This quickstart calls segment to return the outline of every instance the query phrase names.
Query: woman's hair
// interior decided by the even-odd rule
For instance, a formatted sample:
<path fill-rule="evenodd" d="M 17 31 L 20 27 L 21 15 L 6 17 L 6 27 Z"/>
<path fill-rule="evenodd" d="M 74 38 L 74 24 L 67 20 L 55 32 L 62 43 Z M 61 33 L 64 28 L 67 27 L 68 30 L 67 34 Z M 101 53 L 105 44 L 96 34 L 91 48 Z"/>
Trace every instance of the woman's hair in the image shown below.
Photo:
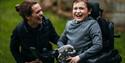
<path fill-rule="evenodd" d="M 27 16 L 31 16 L 32 14 L 32 6 L 38 2 L 30 1 L 25 1 L 20 4 L 17 4 L 15 8 L 16 8 L 16 10 L 20 15 L 21 17 L 22 15 L 23 19 L 26 19 Z"/>
<path fill-rule="evenodd" d="M 86 6 L 90 12 L 91 9 L 91 6 L 89 2 L 86 2 L 89 0 L 74 0 L 73 3 L 73 4 L 76 3 L 81 2 L 85 2 Z"/>

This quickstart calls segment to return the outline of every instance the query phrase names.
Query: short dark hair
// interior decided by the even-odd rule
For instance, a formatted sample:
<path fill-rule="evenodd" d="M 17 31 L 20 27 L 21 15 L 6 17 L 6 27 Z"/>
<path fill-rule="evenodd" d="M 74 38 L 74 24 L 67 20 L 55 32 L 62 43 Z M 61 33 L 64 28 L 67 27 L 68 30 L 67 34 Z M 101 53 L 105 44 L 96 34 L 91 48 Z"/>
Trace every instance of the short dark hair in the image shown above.
<path fill-rule="evenodd" d="M 73 0 L 73 4 L 74 2 L 78 2 L 82 1 L 87 2 L 84 0 Z"/>
<path fill-rule="evenodd" d="M 24 17 L 22 18 L 25 19 L 26 19 L 27 16 L 31 16 L 32 14 L 32 6 L 38 2 L 30 1 L 24 1 L 20 4 L 16 5 L 16 11 L 19 12 L 20 16 Z"/>
<path fill-rule="evenodd" d="M 79 2 L 85 2 L 86 6 L 90 12 L 91 9 L 91 4 L 90 3 L 85 1 L 86 0 L 73 0 L 73 4 Z"/>

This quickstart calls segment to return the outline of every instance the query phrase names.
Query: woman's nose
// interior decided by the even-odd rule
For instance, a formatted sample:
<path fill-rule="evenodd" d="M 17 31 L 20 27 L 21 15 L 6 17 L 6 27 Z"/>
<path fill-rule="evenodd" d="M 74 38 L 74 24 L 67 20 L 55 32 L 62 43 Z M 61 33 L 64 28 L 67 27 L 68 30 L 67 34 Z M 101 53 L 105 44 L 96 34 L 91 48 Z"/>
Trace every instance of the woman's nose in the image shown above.
<path fill-rule="evenodd" d="M 41 12 L 38 14 L 43 15 L 43 11 L 39 11 Z"/>

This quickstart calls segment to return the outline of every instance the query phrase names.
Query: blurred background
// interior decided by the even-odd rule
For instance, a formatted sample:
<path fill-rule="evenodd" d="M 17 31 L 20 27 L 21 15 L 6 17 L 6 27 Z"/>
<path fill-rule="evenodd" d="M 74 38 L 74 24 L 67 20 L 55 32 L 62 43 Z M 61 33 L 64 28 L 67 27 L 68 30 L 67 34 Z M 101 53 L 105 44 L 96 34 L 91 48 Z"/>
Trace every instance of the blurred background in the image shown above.
<path fill-rule="evenodd" d="M 22 2 L 24 0 L 0 0 L 0 63 L 15 63 L 15 61 L 10 52 L 10 46 L 9 48 L 10 42 L 10 37 L 12 33 L 13 30 L 18 23 L 21 22 L 22 19 L 21 18 L 18 14 L 15 9 L 15 5 Z M 88 0 L 92 2 L 96 2 L 100 3 L 100 7 L 104 10 L 103 16 L 108 20 L 113 22 L 115 27 L 115 30 L 114 30 L 116 34 L 120 34 L 120 38 L 115 38 L 115 48 L 119 50 L 119 52 L 122 57 L 122 63 L 125 63 L 125 52 L 124 48 L 125 48 L 124 44 L 125 44 L 123 39 L 125 39 L 125 0 Z M 60 36 L 63 31 L 67 20 L 68 20 L 72 18 L 71 14 L 72 6 L 72 0 L 36 0 L 39 1 L 41 5 L 44 9 L 44 15 L 48 17 L 52 22 L 55 27 L 55 28 Z"/>

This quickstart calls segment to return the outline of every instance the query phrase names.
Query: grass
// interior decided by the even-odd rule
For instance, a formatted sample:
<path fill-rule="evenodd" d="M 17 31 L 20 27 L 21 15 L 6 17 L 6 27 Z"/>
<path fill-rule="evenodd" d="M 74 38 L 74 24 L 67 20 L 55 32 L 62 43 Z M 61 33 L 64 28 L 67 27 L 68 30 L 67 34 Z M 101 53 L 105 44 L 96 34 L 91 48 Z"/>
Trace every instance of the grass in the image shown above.
<path fill-rule="evenodd" d="M 125 37 L 125 33 L 120 33 L 121 37 L 120 38 L 116 38 L 115 41 L 115 45 L 116 49 L 118 49 L 120 54 L 122 57 L 122 63 L 125 63 L 125 49 L 124 51 L 125 45 L 124 41 Z"/>
<path fill-rule="evenodd" d="M 12 0 L 9 1 L 5 0 L 6 1 L 2 0 L 0 2 L 0 15 L 1 13 L 0 18 L 0 44 L 1 42 L 0 47 L 0 63 L 14 63 L 14 60 L 12 56 L 11 55 L 9 45 L 10 37 L 12 29 L 14 28 L 17 23 L 17 22 L 19 18 L 18 16 L 17 18 L 17 13 L 16 13 L 14 8 L 15 4 L 19 2 L 20 1 L 16 1 L 16 2 Z"/>
<path fill-rule="evenodd" d="M 12 31 L 19 22 L 20 22 L 21 18 L 15 10 L 15 8 L 14 8 L 16 4 L 21 2 L 23 0 L 15 0 L 17 1 L 9 0 L 10 1 L 6 0 L 1 0 L 0 3 L 0 15 L 1 13 L 0 18 L 0 63 L 15 63 L 15 61 L 12 56 L 10 52 L 10 48 L 9 46 L 10 42 L 10 38 Z M 45 16 L 49 16 L 47 17 L 50 18 L 51 22 L 52 20 L 53 25 L 60 36 L 61 32 L 62 33 L 67 19 L 57 15 L 54 13 L 50 11 L 46 11 L 48 12 L 45 12 Z M 124 43 L 125 45 L 124 41 L 125 37 L 125 33 L 121 33 L 121 38 L 116 38 L 115 41 L 116 39 L 115 43 L 115 47 L 119 50 L 120 54 L 122 56 L 123 62 L 121 63 L 125 63 L 125 52 L 124 47 L 125 49 Z"/>

